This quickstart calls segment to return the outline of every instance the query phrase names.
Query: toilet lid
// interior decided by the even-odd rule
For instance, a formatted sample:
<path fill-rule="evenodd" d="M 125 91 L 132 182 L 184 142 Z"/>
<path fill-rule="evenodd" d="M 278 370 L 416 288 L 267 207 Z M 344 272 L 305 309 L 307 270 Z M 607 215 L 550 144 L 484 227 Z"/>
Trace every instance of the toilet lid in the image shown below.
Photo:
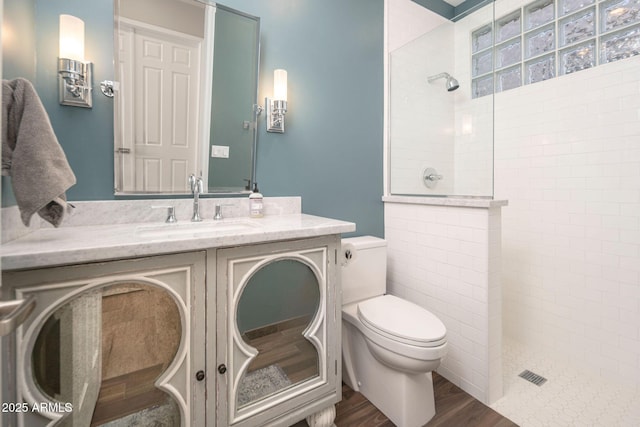
<path fill-rule="evenodd" d="M 376 332 L 395 340 L 422 347 L 431 347 L 443 344 L 446 333 L 446 329 L 443 323 L 434 315 L 422 307 L 392 295 L 385 295 L 364 301 L 358 304 L 358 316 L 364 325 Z"/>

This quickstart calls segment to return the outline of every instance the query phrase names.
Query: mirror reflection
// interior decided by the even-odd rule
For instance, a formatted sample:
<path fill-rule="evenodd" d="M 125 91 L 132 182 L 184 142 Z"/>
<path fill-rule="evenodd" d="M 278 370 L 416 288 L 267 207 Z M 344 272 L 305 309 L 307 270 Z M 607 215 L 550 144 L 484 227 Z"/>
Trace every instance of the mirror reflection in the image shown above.
<path fill-rule="evenodd" d="M 35 342 L 32 357 L 32 366 L 34 381 L 42 392 L 53 401 L 73 404 L 73 411 L 55 425 L 62 426 L 92 426 L 149 425 L 180 426 L 181 420 L 179 408 L 170 396 L 155 387 L 154 383 L 167 369 L 175 357 L 180 343 L 182 326 L 179 311 L 172 297 L 163 289 L 143 283 L 123 283 L 111 285 L 83 293 L 56 310 L 45 322 Z"/>
<path fill-rule="evenodd" d="M 219 4 L 207 5 L 196 1 L 172 0 L 117 0 L 116 5 L 115 27 L 116 86 L 114 131 L 116 194 L 169 193 L 191 193 L 188 177 L 192 174 L 203 179 L 206 192 L 247 192 L 254 177 L 255 161 L 259 43 L 259 19 Z"/>
<path fill-rule="evenodd" d="M 320 296 L 318 280 L 309 266 L 297 260 L 285 259 L 267 264 L 253 275 L 245 287 L 238 305 L 237 316 L 237 326 L 244 341 L 252 347 L 258 350 L 258 354 L 251 362 L 241 381 L 236 403 L 239 408 L 259 400 L 288 387 L 319 375 L 319 362 L 318 349 L 304 336 L 319 307 Z M 287 301 L 297 302 L 292 304 Z"/>

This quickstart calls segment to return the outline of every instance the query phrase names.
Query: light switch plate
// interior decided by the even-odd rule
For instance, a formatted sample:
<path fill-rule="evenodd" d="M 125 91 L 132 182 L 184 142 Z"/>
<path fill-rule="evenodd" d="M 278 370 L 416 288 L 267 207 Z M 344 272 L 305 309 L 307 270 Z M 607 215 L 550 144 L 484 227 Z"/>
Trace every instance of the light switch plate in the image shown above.
<path fill-rule="evenodd" d="M 214 158 L 229 158 L 229 146 L 225 146 L 213 145 L 211 147 L 211 157 Z"/>

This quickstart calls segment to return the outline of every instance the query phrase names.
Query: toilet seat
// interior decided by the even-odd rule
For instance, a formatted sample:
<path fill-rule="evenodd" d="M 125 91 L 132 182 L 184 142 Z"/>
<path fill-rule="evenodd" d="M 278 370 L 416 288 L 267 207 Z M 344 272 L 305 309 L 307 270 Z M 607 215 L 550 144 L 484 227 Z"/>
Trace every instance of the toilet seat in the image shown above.
<path fill-rule="evenodd" d="M 416 347 L 427 348 L 442 346 L 446 341 L 446 329 L 443 323 L 434 315 L 422 307 L 392 295 L 384 295 L 360 302 L 357 306 L 358 317 L 362 324 L 370 330 L 389 339 Z"/>

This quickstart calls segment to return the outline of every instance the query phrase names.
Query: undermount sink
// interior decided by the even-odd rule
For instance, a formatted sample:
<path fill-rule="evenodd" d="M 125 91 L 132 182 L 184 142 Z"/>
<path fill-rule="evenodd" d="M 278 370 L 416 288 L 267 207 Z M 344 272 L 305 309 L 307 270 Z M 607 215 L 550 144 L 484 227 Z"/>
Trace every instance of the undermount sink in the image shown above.
<path fill-rule="evenodd" d="M 228 233 L 228 232 L 252 229 L 260 227 L 260 224 L 254 221 L 241 219 L 227 219 L 219 221 L 210 221 L 151 225 L 138 227 L 136 231 L 137 236 L 145 238 L 194 238 L 215 236 Z"/>

